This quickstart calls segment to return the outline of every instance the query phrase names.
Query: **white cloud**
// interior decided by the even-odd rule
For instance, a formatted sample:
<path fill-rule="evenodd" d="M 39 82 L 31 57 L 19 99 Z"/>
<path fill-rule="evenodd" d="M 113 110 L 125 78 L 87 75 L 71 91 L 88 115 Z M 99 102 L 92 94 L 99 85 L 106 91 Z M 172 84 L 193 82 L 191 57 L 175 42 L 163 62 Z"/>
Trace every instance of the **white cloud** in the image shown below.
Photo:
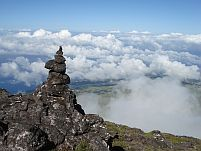
<path fill-rule="evenodd" d="M 71 33 L 67 30 L 62 30 L 57 33 L 54 33 L 49 37 L 54 38 L 58 38 L 63 39 L 70 38 L 71 37 Z"/>
<path fill-rule="evenodd" d="M 156 74 L 161 74 L 182 80 L 187 79 L 200 79 L 201 55 L 201 46 L 201 42 L 199 43 L 200 35 L 187 35 L 179 33 L 174 33 L 155 35 L 150 33 L 134 31 L 133 33 L 137 33 L 138 34 L 118 33 L 117 35 L 109 33 L 101 34 L 80 33 L 73 35 L 67 30 L 63 30 L 56 32 L 47 31 L 43 29 L 41 29 L 34 31 L 24 31 L 0 36 L 0 53 L 3 54 L 20 56 L 27 55 L 53 56 L 59 45 L 63 46 L 64 53 L 67 59 L 68 67 L 68 71 L 72 79 L 98 80 L 119 79 L 132 79 L 143 75 Z M 23 66 L 23 64 L 18 64 L 18 66 Z M 29 69 L 22 69 L 27 71 Z M 27 64 L 30 64 L 29 60 Z"/>
<path fill-rule="evenodd" d="M 35 37 L 42 37 L 47 36 L 51 34 L 52 33 L 43 29 L 38 29 L 40 30 L 35 31 L 32 36 Z"/>
<path fill-rule="evenodd" d="M 97 31 L 93 31 L 91 32 L 98 33 L 106 33 L 117 34 L 121 33 L 121 31 L 117 29 L 115 30 L 109 30 L 111 31 L 107 30 L 103 30 Z"/>
<path fill-rule="evenodd" d="M 133 34 L 135 34 L 139 33 L 139 31 L 133 30 L 127 33 Z"/>
<path fill-rule="evenodd" d="M 122 56 L 116 57 L 106 56 L 103 60 L 103 58 L 95 60 L 87 59 L 87 58 L 83 56 L 79 56 L 72 58 L 67 58 L 68 66 L 68 72 L 70 75 L 72 79 L 78 79 L 82 80 L 82 79 L 95 81 L 99 80 L 104 81 L 104 80 L 117 79 L 115 80 L 122 79 L 131 79 L 145 75 L 162 75 L 171 77 L 175 79 L 178 79 L 182 81 L 188 79 L 200 79 L 200 74 L 199 69 L 196 65 L 188 66 L 177 61 L 170 61 L 168 56 L 159 55 L 155 56 L 151 55 L 146 57 L 151 60 L 148 65 L 145 64 L 143 60 L 138 59 L 134 58 L 130 58 L 126 56 Z M 79 77 L 78 75 L 79 72 Z"/>
<path fill-rule="evenodd" d="M 138 34 L 145 35 L 143 34 L 147 35 L 152 33 L 148 31 L 139 31 L 133 30 L 127 33 L 132 34 Z"/>
<path fill-rule="evenodd" d="M 150 72 L 163 73 L 166 75 L 171 76 L 173 78 L 178 78 L 183 80 L 186 79 L 198 79 L 200 78 L 200 74 L 199 69 L 198 67 L 194 65 L 192 66 L 185 66 L 187 65 L 180 63 L 182 62 L 174 61 L 170 61 L 168 56 L 163 56 L 159 55 L 161 56 L 156 57 L 150 65 Z"/>
<path fill-rule="evenodd" d="M 74 40 L 77 42 L 91 42 L 92 38 L 92 35 L 90 34 L 80 33 L 82 34 L 76 35 L 74 36 L 73 39 Z"/>
<path fill-rule="evenodd" d="M 106 36 L 94 36 L 90 34 L 81 33 L 81 34 L 73 36 L 72 39 L 73 40 L 75 41 L 77 45 L 86 45 L 91 46 L 97 48 L 113 50 L 121 49 L 122 45 L 121 41 L 119 41 L 119 40 L 115 38 L 115 36 L 111 34 L 107 34 Z"/>
<path fill-rule="evenodd" d="M 191 43 L 196 43 L 200 44 L 201 42 L 201 34 L 189 35 L 185 35 L 181 33 L 171 33 L 169 34 L 164 34 L 158 35 L 156 36 L 158 40 L 171 40 L 180 41 L 178 40 Z"/>
<path fill-rule="evenodd" d="M 47 55 L 51 54 L 55 51 L 51 49 L 57 49 L 58 45 L 61 45 L 69 49 L 65 49 L 66 55 L 73 53 L 71 49 L 75 49 L 73 51 L 77 51 L 75 55 L 85 52 L 86 57 L 92 55 L 91 50 L 93 50 L 94 57 L 101 50 L 101 56 L 108 55 L 108 53 L 112 55 L 118 55 L 126 53 L 133 53 L 136 49 L 146 51 L 144 50 L 149 50 L 154 51 L 159 50 L 167 52 L 171 51 L 180 52 L 188 52 L 194 55 L 201 55 L 201 34 L 193 35 L 188 35 L 180 33 L 158 34 L 154 34 L 147 32 L 143 32 L 133 31 L 134 34 L 124 33 L 107 33 L 109 32 L 100 34 L 96 33 L 92 34 L 88 33 L 82 33 L 73 35 L 67 30 L 62 30 L 57 32 L 53 32 L 41 29 L 34 31 L 23 31 L 15 33 L 10 32 L 9 34 L 0 36 L 0 49 L 1 53 L 34 54 L 32 53 L 38 54 L 39 51 L 40 54 Z M 86 55 L 86 51 L 91 51 L 89 52 Z M 5 49 L 7 51 L 1 51 Z"/>
<path fill-rule="evenodd" d="M 182 80 L 191 79 L 200 80 L 201 62 L 201 35 L 188 35 L 180 33 L 154 34 L 147 32 L 142 32 L 134 31 L 131 33 L 111 32 L 97 33 L 71 33 L 67 30 L 63 30 L 55 32 L 40 29 L 35 31 L 23 31 L 15 33 L 10 32 L 6 34 L 0 35 L 0 51 L 1 55 L 0 66 L 0 77 L 6 77 L 14 80 L 18 82 L 24 82 L 27 86 L 39 84 L 47 77 L 47 71 L 44 67 L 45 63 L 41 60 L 32 60 L 34 57 L 43 59 L 52 58 L 59 46 L 62 45 L 67 62 L 67 72 L 73 80 L 77 79 L 82 80 L 98 81 L 113 80 L 123 80 L 114 90 L 117 92 L 115 97 L 107 99 L 94 94 L 84 94 L 79 96 L 78 100 L 85 101 L 84 106 L 91 112 L 105 113 L 102 115 L 111 120 L 132 126 L 136 126 L 141 127 L 146 130 L 158 129 L 175 133 L 189 135 L 187 134 L 201 137 L 201 134 L 195 132 L 201 132 L 200 127 L 195 125 L 200 125 L 201 116 L 193 111 L 201 112 L 197 96 L 181 84 Z M 146 77 L 148 75 L 155 76 L 164 75 L 160 78 L 153 79 Z M 27 59 L 27 56 L 32 56 L 32 59 Z M 11 60 L 11 56 L 16 59 Z M 88 103 L 90 108 L 86 107 Z"/>
<path fill-rule="evenodd" d="M 197 44 L 201 43 L 201 34 L 196 34 L 198 35 L 186 35 L 184 38 L 184 40 L 188 41 L 186 42 L 190 42 L 199 43 Z"/>
<path fill-rule="evenodd" d="M 55 38 L 64 39 L 71 37 L 71 33 L 67 30 L 62 30 L 58 32 L 53 32 L 55 33 L 48 31 L 47 31 L 43 29 L 39 29 L 32 33 L 31 31 L 22 31 L 17 33 L 16 36 L 19 37 L 39 38 L 45 38 L 50 39 L 48 38 L 52 39 L 50 38 L 57 39 Z"/>
<path fill-rule="evenodd" d="M 153 80 L 145 77 L 141 77 L 138 79 L 134 79 L 130 81 L 121 83 L 119 86 L 120 91 L 117 97 L 113 98 L 112 99 L 109 104 L 110 110 L 108 110 L 107 118 L 114 121 L 132 126 L 140 127 L 146 130 L 160 129 L 160 130 L 177 134 L 184 135 L 184 134 L 193 136 L 192 135 L 201 137 L 200 128 L 195 126 L 194 124 L 201 124 L 201 122 L 196 121 L 201 118 L 200 114 L 196 117 L 194 110 L 198 109 L 199 110 L 198 114 L 201 111 L 198 98 L 195 98 L 190 90 L 180 85 L 179 81 L 175 80 L 171 78 L 161 78 Z M 128 94 L 122 93 L 122 91 L 127 91 L 125 90 L 130 90 Z"/>
<path fill-rule="evenodd" d="M 18 82 L 23 82 L 28 86 L 35 84 L 37 85 L 45 80 L 45 78 L 47 75 L 47 71 L 48 70 L 44 69 L 44 62 L 43 62 L 40 60 L 39 60 L 35 62 L 30 63 L 28 59 L 23 57 L 17 57 L 16 59 L 10 62 L 4 63 L 3 62 L 0 66 L 0 76 L 7 77 L 11 77 Z"/>
<path fill-rule="evenodd" d="M 120 82 L 117 86 L 113 88 L 114 92 L 107 97 L 90 93 L 83 93 L 78 96 L 78 102 L 82 104 L 83 107 L 87 113 L 98 113 L 106 119 L 114 122 L 140 128 L 146 131 L 151 131 L 155 129 L 179 135 L 185 135 L 197 137 L 201 138 L 201 130 L 199 125 L 201 124 L 201 108 L 198 96 L 193 94 L 190 89 L 181 85 L 179 80 L 173 79 L 168 77 L 152 79 L 142 76 L 135 79 Z"/>
<path fill-rule="evenodd" d="M 18 35 L 16 36 L 21 37 L 31 37 L 31 36 L 30 32 L 22 31 L 16 34 Z"/>

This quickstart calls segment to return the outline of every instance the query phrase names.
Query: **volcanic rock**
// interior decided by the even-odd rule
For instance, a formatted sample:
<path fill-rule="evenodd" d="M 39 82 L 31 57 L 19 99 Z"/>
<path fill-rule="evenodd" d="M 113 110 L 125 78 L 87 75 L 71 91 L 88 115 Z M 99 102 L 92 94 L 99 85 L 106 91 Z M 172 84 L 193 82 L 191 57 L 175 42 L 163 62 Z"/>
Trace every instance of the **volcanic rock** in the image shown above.
<path fill-rule="evenodd" d="M 62 46 L 59 46 L 59 49 L 56 53 L 56 55 L 61 55 L 62 56 L 63 55 Z"/>
<path fill-rule="evenodd" d="M 46 61 L 45 68 L 53 70 L 51 69 L 53 69 L 54 61 L 55 60 L 49 60 L 47 63 Z"/>
<path fill-rule="evenodd" d="M 64 61 L 66 61 L 64 57 L 60 55 L 55 55 L 55 62 L 61 64 L 66 62 Z"/>

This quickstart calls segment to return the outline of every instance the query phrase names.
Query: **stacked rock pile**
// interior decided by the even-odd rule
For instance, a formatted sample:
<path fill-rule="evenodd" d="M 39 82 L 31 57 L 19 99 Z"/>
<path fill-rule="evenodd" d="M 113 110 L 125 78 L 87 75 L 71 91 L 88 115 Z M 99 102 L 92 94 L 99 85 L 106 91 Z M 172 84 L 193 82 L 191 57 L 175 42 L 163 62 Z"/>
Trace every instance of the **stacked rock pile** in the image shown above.
<path fill-rule="evenodd" d="M 66 61 L 64 57 L 63 56 L 62 48 L 61 45 L 59 49 L 56 53 L 55 58 L 54 60 L 50 60 L 45 64 L 45 68 L 50 69 L 47 81 L 47 86 L 48 84 L 47 90 L 49 93 L 50 94 L 59 96 L 63 95 L 62 93 L 65 89 L 67 85 L 65 85 L 70 83 L 70 77 L 65 73 L 66 71 L 66 66 L 65 61 Z"/>

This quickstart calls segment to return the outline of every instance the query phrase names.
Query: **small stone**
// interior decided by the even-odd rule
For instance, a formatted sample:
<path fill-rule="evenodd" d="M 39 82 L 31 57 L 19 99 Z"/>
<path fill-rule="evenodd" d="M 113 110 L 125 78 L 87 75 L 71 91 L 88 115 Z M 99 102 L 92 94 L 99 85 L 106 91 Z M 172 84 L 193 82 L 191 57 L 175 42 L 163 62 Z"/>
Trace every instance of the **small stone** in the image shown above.
<path fill-rule="evenodd" d="M 62 78 L 65 84 L 70 84 L 70 77 L 66 74 L 64 74 Z"/>
<path fill-rule="evenodd" d="M 48 60 L 50 61 L 46 62 L 45 67 L 47 69 L 53 69 L 54 61 L 55 60 Z"/>
<path fill-rule="evenodd" d="M 47 90 L 48 94 L 52 96 L 63 96 L 65 88 L 65 85 L 61 85 L 55 84 L 56 85 L 51 85 L 51 87 L 48 87 Z"/>
<path fill-rule="evenodd" d="M 62 57 L 63 53 L 62 50 L 62 46 L 60 46 L 58 51 L 56 53 L 57 55 L 61 55 Z"/>
<path fill-rule="evenodd" d="M 48 77 L 48 83 L 53 85 L 58 84 L 62 84 L 67 85 L 65 84 L 70 84 L 70 77 L 66 74 L 63 75 L 61 74 L 57 76 L 51 76 L 54 74 L 50 74 Z M 58 72 L 57 74 L 59 74 Z"/>
<path fill-rule="evenodd" d="M 54 71 L 58 73 L 65 73 L 66 71 L 66 65 L 64 64 L 56 64 L 56 62 L 53 66 L 52 71 Z"/>
<path fill-rule="evenodd" d="M 61 63 L 65 63 L 66 60 L 63 56 L 59 55 L 55 55 L 55 62 L 61 64 Z"/>

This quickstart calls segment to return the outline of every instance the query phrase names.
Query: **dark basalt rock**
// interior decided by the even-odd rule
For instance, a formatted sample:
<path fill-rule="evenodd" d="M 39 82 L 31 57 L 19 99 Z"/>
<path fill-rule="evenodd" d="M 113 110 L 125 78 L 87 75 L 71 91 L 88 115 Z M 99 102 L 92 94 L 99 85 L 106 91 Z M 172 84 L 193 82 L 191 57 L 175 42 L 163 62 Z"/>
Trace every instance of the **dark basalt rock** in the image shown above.
<path fill-rule="evenodd" d="M 53 64 L 52 72 L 53 71 L 54 71 L 58 73 L 65 73 L 66 71 L 66 65 L 64 64 L 58 64 L 57 63 Z"/>
<path fill-rule="evenodd" d="M 62 48 L 63 47 L 59 46 L 59 50 L 55 53 L 58 55 L 61 55 L 62 57 L 63 53 Z"/>
<path fill-rule="evenodd" d="M 55 62 L 60 64 L 65 63 L 66 60 L 63 56 L 59 55 L 55 55 Z"/>
<path fill-rule="evenodd" d="M 46 82 L 41 85 L 31 94 L 24 94 L 11 95 L 5 90 L 0 88 L 0 151 L 46 151 L 54 149 L 57 150 L 67 150 L 69 151 L 74 150 L 79 143 L 84 140 L 88 142 L 91 149 L 95 151 L 105 151 L 109 150 L 106 143 L 110 136 L 106 131 L 102 118 L 97 115 L 90 114 L 86 114 L 82 108 L 77 102 L 75 93 L 66 85 L 70 83 L 70 77 L 65 73 L 66 69 L 65 59 L 63 56 L 62 48 L 60 48 L 56 53 L 54 60 L 50 60 L 45 64 L 45 68 L 50 69 L 49 74 Z"/>
<path fill-rule="evenodd" d="M 52 71 L 59 73 L 65 73 L 66 69 L 66 67 L 65 63 L 61 63 L 61 64 L 56 62 L 55 60 L 50 60 L 45 64 L 45 68 L 50 69 Z"/>
<path fill-rule="evenodd" d="M 53 148 L 55 148 L 56 147 L 54 143 L 55 142 L 52 142 L 48 140 L 48 136 L 47 133 L 46 133 L 39 128 L 39 127 L 35 125 L 29 129 L 30 134 L 29 141 L 29 149 L 32 150 L 47 150 Z"/>
<path fill-rule="evenodd" d="M 45 64 L 45 68 L 53 70 L 51 69 L 53 69 L 54 61 L 55 60 L 50 60 Z"/>

